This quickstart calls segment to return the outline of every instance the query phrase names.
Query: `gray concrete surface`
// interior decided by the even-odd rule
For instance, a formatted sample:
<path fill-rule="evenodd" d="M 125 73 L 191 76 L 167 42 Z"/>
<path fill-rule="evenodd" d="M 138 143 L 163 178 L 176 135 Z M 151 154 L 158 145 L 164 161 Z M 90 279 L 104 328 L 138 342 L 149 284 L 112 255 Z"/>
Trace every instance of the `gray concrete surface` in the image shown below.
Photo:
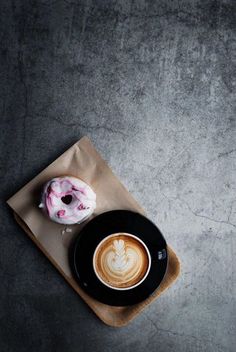
<path fill-rule="evenodd" d="M 69 352 L 80 351 L 145 351 L 156 352 L 235 351 L 236 310 L 235 243 L 236 221 L 236 158 L 236 120 L 235 115 L 236 59 L 236 1 L 177 1 L 113 0 L 80 1 L 74 0 L 55 1 L 49 0 L 33 1 L 1 0 L 0 5 L 1 27 L 1 75 L 0 86 L 1 108 L 1 183 L 0 326 L 0 352 L 43 351 Z M 160 227 L 171 246 L 175 249 L 182 261 L 182 276 L 175 285 L 127 327 L 119 329 L 110 328 L 102 324 L 72 290 L 14 222 L 4 201 L 83 135 L 88 135 L 117 175 L 146 210 L 149 217 Z"/>

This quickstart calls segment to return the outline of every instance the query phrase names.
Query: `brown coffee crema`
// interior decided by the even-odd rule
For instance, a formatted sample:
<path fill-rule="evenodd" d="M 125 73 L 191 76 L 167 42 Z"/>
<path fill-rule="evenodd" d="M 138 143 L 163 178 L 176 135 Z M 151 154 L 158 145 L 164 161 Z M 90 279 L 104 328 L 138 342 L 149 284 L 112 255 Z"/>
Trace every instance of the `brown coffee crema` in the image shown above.
<path fill-rule="evenodd" d="M 149 269 L 150 259 L 146 249 L 141 242 L 131 235 L 123 233 L 118 233 L 108 237 L 100 243 L 96 249 L 93 260 L 93 263 L 96 274 L 101 281 L 107 285 L 119 289 L 125 289 L 138 284 L 144 277 Z"/>

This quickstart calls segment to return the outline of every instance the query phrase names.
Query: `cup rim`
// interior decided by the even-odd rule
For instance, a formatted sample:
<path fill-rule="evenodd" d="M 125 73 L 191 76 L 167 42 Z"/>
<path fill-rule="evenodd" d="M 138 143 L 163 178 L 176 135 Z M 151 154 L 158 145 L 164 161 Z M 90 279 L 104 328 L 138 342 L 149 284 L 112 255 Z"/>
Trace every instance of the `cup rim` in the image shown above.
<path fill-rule="evenodd" d="M 93 256 L 93 268 L 97 278 L 101 282 L 106 286 L 114 290 L 121 291 L 129 290 L 134 288 L 138 286 L 145 280 L 148 275 L 150 271 L 151 265 L 151 257 L 150 252 L 146 244 L 138 237 L 132 234 L 127 233 L 123 232 L 118 232 L 107 236 L 100 241 L 96 247 Z M 148 257 L 148 267 L 146 272 L 142 279 L 135 284 L 131 286 L 127 287 L 123 287 L 121 288 L 112 286 L 107 283 L 101 278 L 97 272 L 95 262 L 96 255 L 99 248 L 106 240 L 112 237 L 119 236 L 119 234 L 125 235 L 125 236 L 134 238 L 142 244 L 145 249 L 146 252 Z"/>

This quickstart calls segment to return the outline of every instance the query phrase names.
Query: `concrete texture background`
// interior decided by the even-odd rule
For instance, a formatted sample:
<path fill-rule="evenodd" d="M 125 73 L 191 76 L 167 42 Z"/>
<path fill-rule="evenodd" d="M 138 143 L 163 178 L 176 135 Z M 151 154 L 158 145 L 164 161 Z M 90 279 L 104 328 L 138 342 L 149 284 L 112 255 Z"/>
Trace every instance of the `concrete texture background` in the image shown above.
<path fill-rule="evenodd" d="M 90 351 L 187 351 L 235 351 L 236 304 L 235 248 L 236 216 L 236 142 L 235 96 L 236 76 L 236 1 L 199 1 L 98 0 L 94 1 L 2 0 L 0 4 L 1 24 L 1 75 L 0 86 L 1 108 L 1 184 L 0 327 L 0 352 L 43 351 L 57 352 Z M 88 135 L 117 175 L 146 210 L 148 215 L 160 228 L 182 260 L 182 276 L 175 285 L 127 327 L 119 329 L 110 328 L 102 324 L 79 298 L 15 223 L 4 201 L 83 135 Z"/>

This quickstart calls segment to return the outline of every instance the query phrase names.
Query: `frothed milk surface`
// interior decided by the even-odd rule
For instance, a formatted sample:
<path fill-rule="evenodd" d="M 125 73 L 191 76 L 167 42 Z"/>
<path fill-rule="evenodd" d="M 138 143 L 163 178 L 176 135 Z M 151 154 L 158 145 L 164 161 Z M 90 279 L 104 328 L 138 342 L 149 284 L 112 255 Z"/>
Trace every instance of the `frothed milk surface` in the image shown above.
<path fill-rule="evenodd" d="M 95 250 L 93 261 L 95 272 L 99 279 L 105 284 L 114 288 L 121 289 L 129 288 L 135 286 L 143 280 L 148 271 L 150 264 L 150 260 L 147 248 L 142 242 L 132 235 L 124 233 L 118 233 L 109 236 L 102 241 Z"/>

